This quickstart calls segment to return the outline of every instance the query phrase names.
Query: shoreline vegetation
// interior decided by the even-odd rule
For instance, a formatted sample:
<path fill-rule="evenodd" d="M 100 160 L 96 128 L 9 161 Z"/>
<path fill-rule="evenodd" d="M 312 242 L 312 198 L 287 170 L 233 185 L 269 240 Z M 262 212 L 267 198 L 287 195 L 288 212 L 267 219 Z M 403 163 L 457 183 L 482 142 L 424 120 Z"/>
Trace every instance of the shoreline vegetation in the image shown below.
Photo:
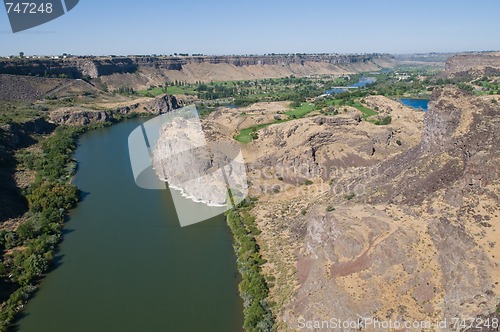
<path fill-rule="evenodd" d="M 81 135 L 92 130 L 109 126 L 124 120 L 143 115 L 138 113 L 114 117 L 110 123 L 71 127 L 63 125 L 56 127 L 52 133 L 43 137 L 37 144 L 41 147 L 39 152 L 23 151 L 16 156 L 17 167 L 35 172 L 35 180 L 23 193 L 28 202 L 28 209 L 16 231 L 0 230 L 0 249 L 3 253 L 0 263 L 0 285 L 11 292 L 0 307 L 0 332 L 6 331 L 16 320 L 18 315 L 23 309 L 25 304 L 38 289 L 38 285 L 47 273 L 57 267 L 57 256 L 58 246 L 63 239 L 63 227 L 70 210 L 76 207 L 81 198 L 78 188 L 71 182 L 77 170 L 77 161 L 73 159 L 73 155 L 78 145 L 78 140 Z"/>
<path fill-rule="evenodd" d="M 72 159 L 72 155 L 77 146 L 77 137 L 89 129 L 83 127 L 57 127 L 51 136 L 45 139 L 41 144 L 41 154 L 24 154 L 19 162 L 27 169 L 35 171 L 36 175 L 35 180 L 24 194 L 28 201 L 29 207 L 26 218 L 15 231 L 0 231 L 0 247 L 6 252 L 0 265 L 0 274 L 14 291 L 4 303 L 0 310 L 0 331 L 5 331 L 14 322 L 16 314 L 22 311 L 24 304 L 37 289 L 37 285 L 48 271 L 55 266 L 54 262 L 57 252 L 57 245 L 61 242 L 63 225 L 68 211 L 76 206 L 79 199 L 78 189 L 70 182 L 76 171 L 76 161 Z"/>
<path fill-rule="evenodd" d="M 276 331 L 275 322 L 275 318 L 271 310 L 272 304 L 268 301 L 269 291 L 267 283 L 263 275 L 261 267 L 265 262 L 260 253 L 260 249 L 255 237 L 260 233 L 255 224 L 255 218 L 249 213 L 255 203 L 255 199 L 251 198 L 247 198 L 237 207 L 231 210 L 226 213 L 227 223 L 233 235 L 233 247 L 237 257 L 237 266 L 242 279 L 239 285 L 239 292 L 243 301 L 244 329 L 249 332 L 272 331 Z"/>

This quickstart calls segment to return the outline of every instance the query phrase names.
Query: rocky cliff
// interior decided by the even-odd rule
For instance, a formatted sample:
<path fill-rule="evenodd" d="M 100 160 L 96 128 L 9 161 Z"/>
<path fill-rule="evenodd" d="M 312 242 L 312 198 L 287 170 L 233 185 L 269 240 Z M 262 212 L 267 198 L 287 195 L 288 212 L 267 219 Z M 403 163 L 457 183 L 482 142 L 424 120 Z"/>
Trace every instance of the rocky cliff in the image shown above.
<path fill-rule="evenodd" d="M 63 107 L 50 112 L 50 119 L 52 123 L 77 126 L 92 124 L 104 123 L 113 121 L 113 117 L 116 115 L 125 115 L 133 113 L 147 113 L 153 115 L 157 115 L 167 113 L 181 106 L 183 102 L 179 102 L 176 97 L 169 95 L 163 95 L 158 97 L 109 110 L 102 110 L 79 107 Z"/>
<path fill-rule="evenodd" d="M 468 74 L 475 78 L 485 75 L 489 76 L 492 75 L 500 75 L 500 53 L 483 53 L 481 54 L 467 54 L 452 56 L 446 63 L 446 74 L 450 76 L 454 76 L 467 73 Z"/>
<path fill-rule="evenodd" d="M 224 64 L 233 65 L 239 67 L 261 65 L 284 65 L 296 64 L 303 65 L 308 62 L 312 62 L 325 63 L 337 65 L 345 65 L 355 63 L 364 63 L 380 59 L 384 59 L 388 60 L 393 59 L 389 56 L 379 54 L 359 55 L 317 54 L 290 54 L 288 55 L 243 56 L 215 56 L 171 57 L 162 58 L 150 57 L 139 57 L 133 59 L 141 66 L 146 66 L 166 69 L 171 70 L 180 70 L 182 66 L 193 63 Z"/>
<path fill-rule="evenodd" d="M 161 85 L 168 81 L 184 81 L 192 83 L 199 81 L 209 82 L 214 81 L 239 80 L 247 80 L 285 77 L 293 75 L 298 76 L 323 75 L 338 75 L 356 72 L 376 71 L 385 68 L 393 67 L 395 63 L 391 56 L 383 55 L 279 55 L 269 56 L 243 56 L 168 58 L 159 59 L 142 58 L 138 59 L 140 75 L 132 74 L 120 74 L 105 76 L 101 78 L 112 90 L 121 86 L 130 86 L 140 90 L 152 85 Z"/>
<path fill-rule="evenodd" d="M 177 80 L 190 82 L 203 81 L 216 81 L 236 79 L 252 79 L 296 75 L 301 76 L 375 70 L 394 66 L 394 61 L 391 56 L 378 54 L 360 55 L 349 55 L 325 54 L 321 55 L 293 54 L 291 55 L 244 56 L 193 56 L 171 57 L 100 57 L 53 59 L 17 59 L 0 61 L 0 74 L 28 75 L 32 76 L 55 77 L 63 74 L 71 78 L 78 78 L 87 77 L 94 78 L 101 77 L 112 89 L 126 86 L 136 88 L 143 88 L 153 85 L 162 85 L 167 81 L 173 81 Z"/>
<path fill-rule="evenodd" d="M 68 59 L 15 59 L 8 61 L 4 60 L 0 62 L 0 74 L 24 75 L 29 76 L 56 77 L 64 74 L 68 78 L 81 78 L 87 76 L 93 78 L 104 75 L 109 75 L 117 73 L 132 73 L 137 71 L 138 66 L 137 62 L 130 58 L 101 58 L 97 59 L 87 58 L 72 58 Z"/>

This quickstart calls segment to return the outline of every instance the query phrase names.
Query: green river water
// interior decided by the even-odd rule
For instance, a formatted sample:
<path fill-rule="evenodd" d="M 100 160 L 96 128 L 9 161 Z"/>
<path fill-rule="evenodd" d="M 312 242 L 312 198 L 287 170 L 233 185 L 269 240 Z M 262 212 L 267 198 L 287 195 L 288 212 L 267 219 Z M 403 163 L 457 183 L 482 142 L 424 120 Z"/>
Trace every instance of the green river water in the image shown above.
<path fill-rule="evenodd" d="M 14 330 L 22 332 L 59 332 L 196 331 L 242 331 L 242 303 L 238 295 L 237 286 L 239 279 L 236 267 L 236 258 L 231 245 L 231 235 L 223 216 L 181 229 L 173 207 L 169 190 L 145 190 L 136 186 L 131 171 L 127 142 L 128 135 L 145 119 L 133 119 L 107 128 L 95 130 L 82 136 L 75 157 L 80 164 L 74 182 L 84 194 L 82 202 L 70 213 L 58 255 L 58 265 L 42 282 L 39 290 L 27 306 Z"/>

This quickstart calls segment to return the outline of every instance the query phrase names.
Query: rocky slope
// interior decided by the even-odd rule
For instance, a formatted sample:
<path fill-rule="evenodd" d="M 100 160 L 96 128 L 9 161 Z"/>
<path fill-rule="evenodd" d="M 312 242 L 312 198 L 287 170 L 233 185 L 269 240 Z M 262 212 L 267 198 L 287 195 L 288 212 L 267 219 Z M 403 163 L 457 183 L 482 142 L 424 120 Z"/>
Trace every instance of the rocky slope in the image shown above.
<path fill-rule="evenodd" d="M 324 165 L 335 165 L 337 171 L 329 174 L 330 185 L 325 186 L 321 179 L 312 177 L 313 184 L 289 189 L 273 173 L 266 181 L 251 179 L 262 187 L 266 182 L 274 186 L 267 195 L 260 193 L 260 202 L 254 213 L 263 232 L 259 238 L 267 264 L 266 271 L 277 279 L 270 292 L 277 303 L 280 330 L 297 329 L 299 320 L 356 320 L 360 316 L 386 321 L 429 321 L 486 315 L 494 311 L 500 300 L 500 290 L 497 285 L 500 280 L 500 248 L 497 243 L 500 234 L 499 169 L 500 154 L 497 145 L 500 129 L 500 108 L 452 87 L 434 92 L 429 112 L 425 116 L 420 140 L 415 132 L 421 130 L 407 118 L 399 136 L 406 146 L 398 151 L 393 136 L 397 129 L 375 127 L 363 129 L 363 124 L 348 123 L 337 127 L 325 127 L 315 136 L 317 149 L 307 140 L 294 139 L 294 132 L 311 130 L 317 123 L 307 121 L 297 128 L 291 123 L 276 128 L 270 127 L 259 143 L 263 148 L 277 147 L 272 156 L 257 158 L 255 162 L 265 164 L 283 163 L 288 170 L 297 160 L 306 163 L 305 174 Z M 272 136 L 271 131 L 283 133 Z"/>
<path fill-rule="evenodd" d="M 288 181 L 300 184 L 306 180 L 317 179 L 321 181 L 329 181 L 332 175 L 340 169 L 356 166 L 369 166 L 390 156 L 416 144 L 415 137 L 420 130 L 423 113 L 414 111 L 398 103 L 383 97 L 378 97 L 381 101 L 377 105 L 397 105 L 392 107 L 388 106 L 386 112 L 393 117 L 393 122 L 387 126 L 376 126 L 366 121 L 361 121 L 361 113 L 355 108 L 345 107 L 338 116 L 327 116 L 321 115 L 270 126 L 259 131 L 259 139 L 247 147 L 245 156 L 248 162 L 256 169 L 260 169 L 264 167 L 275 168 L 273 174 L 283 170 L 285 174 L 279 175 Z"/>
<path fill-rule="evenodd" d="M 449 76 L 458 76 L 466 74 L 470 75 L 472 78 L 476 78 L 484 76 L 496 75 L 500 75 L 500 53 L 483 53 L 481 54 L 467 54 L 452 56 L 446 63 L 446 74 Z"/>
<path fill-rule="evenodd" d="M 19 178 L 21 174 L 16 169 L 16 162 L 14 156 L 14 150 L 18 148 L 27 147 L 35 142 L 33 136 L 52 132 L 55 126 L 49 123 L 44 118 L 37 118 L 21 124 L 8 124 L 0 126 L 0 221 L 0 230 L 4 227 L 4 222 L 10 219 L 15 219 L 20 217 L 27 211 L 27 201 L 21 193 L 20 184 L 15 177 Z"/>
<path fill-rule="evenodd" d="M 183 104 L 179 102 L 175 96 L 167 95 L 163 95 L 158 97 L 144 100 L 115 108 L 111 109 L 96 109 L 81 107 L 62 107 L 50 112 L 50 119 L 52 123 L 68 125 L 74 125 L 78 126 L 92 124 L 111 122 L 114 115 L 125 115 L 133 113 L 148 113 L 152 115 L 158 115 L 170 112 Z"/>

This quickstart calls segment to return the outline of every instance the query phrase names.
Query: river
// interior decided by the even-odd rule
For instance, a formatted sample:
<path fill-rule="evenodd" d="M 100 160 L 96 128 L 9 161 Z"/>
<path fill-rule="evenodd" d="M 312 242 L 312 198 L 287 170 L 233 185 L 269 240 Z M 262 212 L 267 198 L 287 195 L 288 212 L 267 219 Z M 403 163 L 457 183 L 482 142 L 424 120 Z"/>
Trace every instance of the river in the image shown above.
<path fill-rule="evenodd" d="M 230 233 L 223 216 L 181 229 L 168 190 L 145 190 L 136 186 L 131 171 L 127 143 L 128 135 L 145 119 L 133 119 L 105 128 L 92 131 L 82 136 L 75 154 L 79 167 L 74 182 L 84 194 L 83 200 L 70 214 L 64 229 L 64 240 L 57 255 L 57 267 L 43 280 L 35 297 L 30 300 L 17 325 L 17 332 L 64 332 L 190 331 L 241 331 L 243 306 L 236 287 L 239 281 Z"/>
<path fill-rule="evenodd" d="M 361 77 L 359 81 L 353 84 L 351 84 L 344 88 L 345 87 L 340 87 L 334 88 L 327 90 L 325 94 L 329 95 L 332 94 L 339 94 L 345 92 L 349 89 L 361 88 L 374 83 L 376 82 L 376 79 L 371 77 Z"/>

